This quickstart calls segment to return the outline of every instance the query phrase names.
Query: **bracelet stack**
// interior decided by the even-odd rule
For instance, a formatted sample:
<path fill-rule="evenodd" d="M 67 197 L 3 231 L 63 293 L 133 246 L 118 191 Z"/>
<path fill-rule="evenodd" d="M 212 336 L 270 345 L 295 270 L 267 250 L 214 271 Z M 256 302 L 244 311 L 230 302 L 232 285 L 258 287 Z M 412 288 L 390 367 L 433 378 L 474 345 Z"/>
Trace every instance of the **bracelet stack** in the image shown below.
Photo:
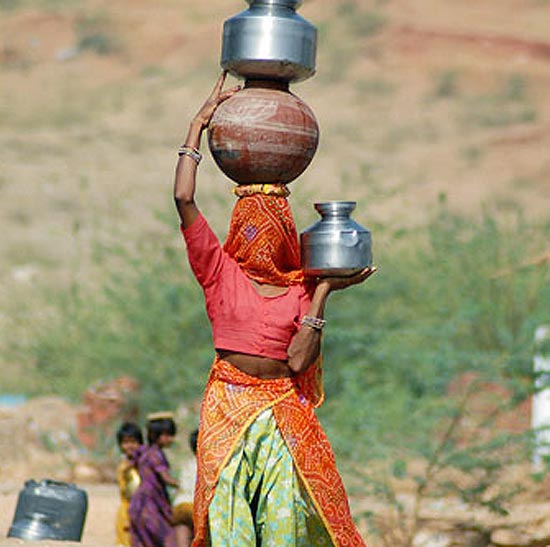
<path fill-rule="evenodd" d="M 313 329 L 317 331 L 321 331 L 325 325 L 327 320 L 316 317 L 309 316 L 305 315 L 301 320 L 301 324 L 304 325 L 308 326 Z"/>
<path fill-rule="evenodd" d="M 198 149 L 194 147 L 190 146 L 183 144 L 185 145 L 181 145 L 178 151 L 178 155 L 179 157 L 183 156 L 187 156 L 193 159 L 198 166 L 202 158 L 202 155 Z"/>

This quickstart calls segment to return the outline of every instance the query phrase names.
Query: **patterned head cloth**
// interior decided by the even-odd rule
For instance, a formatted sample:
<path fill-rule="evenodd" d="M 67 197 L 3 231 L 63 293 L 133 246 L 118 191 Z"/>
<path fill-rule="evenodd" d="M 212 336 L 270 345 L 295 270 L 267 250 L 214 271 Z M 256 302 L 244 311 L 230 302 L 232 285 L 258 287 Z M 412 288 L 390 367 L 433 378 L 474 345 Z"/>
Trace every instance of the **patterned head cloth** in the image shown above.
<path fill-rule="evenodd" d="M 289 204 L 286 198 L 281 196 L 259 193 L 239 198 L 234 207 L 228 235 L 223 248 L 239 265 L 248 277 L 259 282 L 279 286 L 287 286 L 300 283 L 304 280 L 300 257 L 300 251 L 296 229 Z"/>

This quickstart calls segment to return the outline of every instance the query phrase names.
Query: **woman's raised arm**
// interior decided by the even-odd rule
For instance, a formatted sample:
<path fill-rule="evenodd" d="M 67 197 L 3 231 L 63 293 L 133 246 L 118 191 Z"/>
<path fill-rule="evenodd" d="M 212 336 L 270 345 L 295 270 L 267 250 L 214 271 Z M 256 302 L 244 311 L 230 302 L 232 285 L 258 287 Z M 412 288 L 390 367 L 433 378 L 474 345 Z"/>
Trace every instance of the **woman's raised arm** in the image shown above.
<path fill-rule="evenodd" d="M 176 168 L 174 186 L 174 199 L 179 216 L 184 227 L 191 225 L 198 215 L 198 209 L 195 203 L 196 171 L 202 156 L 199 151 L 202 133 L 209 123 L 215 111 L 220 104 L 240 90 L 240 85 L 223 92 L 226 75 L 225 70 L 218 80 L 212 92 L 191 123 L 184 143 L 180 148 L 178 162 Z"/>

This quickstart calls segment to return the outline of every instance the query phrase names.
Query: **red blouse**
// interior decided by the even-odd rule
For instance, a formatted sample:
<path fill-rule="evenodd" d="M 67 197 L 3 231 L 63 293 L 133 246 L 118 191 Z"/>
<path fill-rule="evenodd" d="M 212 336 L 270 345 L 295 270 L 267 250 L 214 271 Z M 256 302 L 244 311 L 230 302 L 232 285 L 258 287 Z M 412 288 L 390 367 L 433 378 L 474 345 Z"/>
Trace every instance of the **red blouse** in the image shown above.
<path fill-rule="evenodd" d="M 300 324 L 301 319 L 310 307 L 311 296 L 303 285 L 291 285 L 284 294 L 270 297 L 260 295 L 250 280 L 237 264 L 223 249 L 218 239 L 203 216 L 199 216 L 188 228 L 181 228 L 187 247 L 189 263 L 204 292 L 207 312 L 211 323 L 214 345 L 216 349 L 248 354 L 280 360 L 288 360 L 287 349 Z"/>

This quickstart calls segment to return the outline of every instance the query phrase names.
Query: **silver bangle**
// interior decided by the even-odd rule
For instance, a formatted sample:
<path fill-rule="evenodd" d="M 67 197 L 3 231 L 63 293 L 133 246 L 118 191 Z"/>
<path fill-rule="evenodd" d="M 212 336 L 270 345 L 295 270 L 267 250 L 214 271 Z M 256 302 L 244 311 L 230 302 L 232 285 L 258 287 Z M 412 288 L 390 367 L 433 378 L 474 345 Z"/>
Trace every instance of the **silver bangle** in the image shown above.
<path fill-rule="evenodd" d="M 202 155 L 198 149 L 187 145 L 181 145 L 178 151 L 178 156 L 180 157 L 185 155 L 193 159 L 196 163 L 198 165 L 202 159 Z"/>
<path fill-rule="evenodd" d="M 305 325 L 310 327 L 317 331 L 321 331 L 325 325 L 327 320 L 316 317 L 308 316 L 307 315 L 302 317 L 301 324 Z"/>

